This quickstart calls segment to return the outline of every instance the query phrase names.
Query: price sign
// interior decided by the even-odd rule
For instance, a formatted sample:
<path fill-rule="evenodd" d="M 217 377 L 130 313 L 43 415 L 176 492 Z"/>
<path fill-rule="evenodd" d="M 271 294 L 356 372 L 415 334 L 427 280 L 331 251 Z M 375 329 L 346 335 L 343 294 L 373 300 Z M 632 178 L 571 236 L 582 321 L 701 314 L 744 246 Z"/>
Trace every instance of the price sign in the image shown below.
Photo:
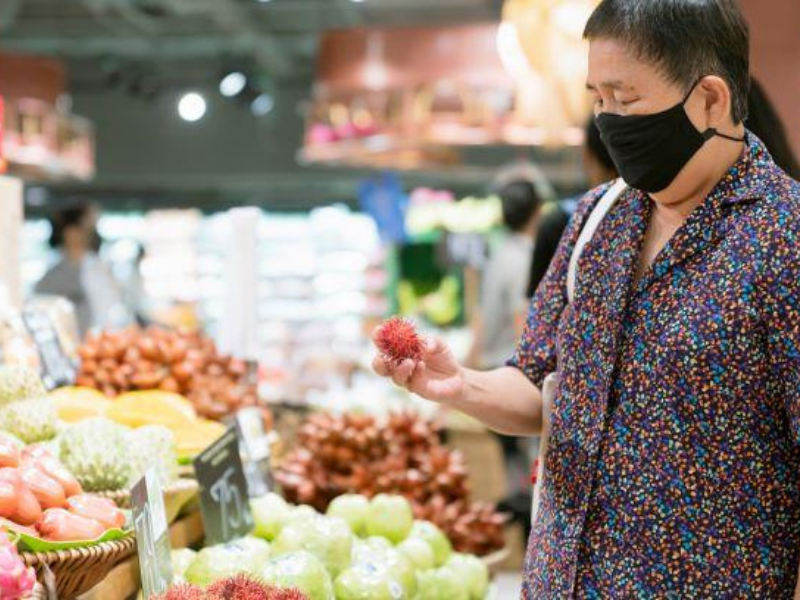
<path fill-rule="evenodd" d="M 29 307 L 24 309 L 22 314 L 23 320 L 37 347 L 40 358 L 43 381 L 48 389 L 53 389 L 71 383 L 75 376 L 75 367 L 73 363 L 64 351 L 51 318 L 42 310 Z"/>
<path fill-rule="evenodd" d="M 250 533 L 254 524 L 250 510 L 248 498 L 248 488 L 239 451 L 239 438 L 237 434 L 236 427 L 232 427 L 194 460 L 194 468 L 200 488 L 201 508 L 205 531 L 207 545 L 223 543 Z"/>
<path fill-rule="evenodd" d="M 161 487 L 155 470 L 151 467 L 145 475 L 131 490 L 131 499 L 134 525 L 137 541 L 137 547 L 143 594 L 144 599 L 165 592 L 171 583 L 173 575 L 171 561 L 171 552 L 166 515 Z"/>

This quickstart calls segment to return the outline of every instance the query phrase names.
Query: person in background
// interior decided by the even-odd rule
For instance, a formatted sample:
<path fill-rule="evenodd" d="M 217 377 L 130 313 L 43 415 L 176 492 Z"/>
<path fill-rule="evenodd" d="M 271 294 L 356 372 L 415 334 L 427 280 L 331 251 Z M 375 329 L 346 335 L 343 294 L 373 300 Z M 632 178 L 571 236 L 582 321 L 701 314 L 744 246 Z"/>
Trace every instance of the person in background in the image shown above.
<path fill-rule="evenodd" d="M 528 273 L 537 229 L 542 202 L 533 184 L 525 180 L 515 180 L 505 185 L 500 192 L 504 225 L 509 233 L 492 253 L 483 271 L 480 306 L 472 324 L 473 342 L 467 363 L 489 368 L 504 364 L 510 351 L 515 348 L 517 338 L 514 328 L 514 315 L 525 297 L 525 279 L 523 274 Z"/>
<path fill-rule="evenodd" d="M 105 328 L 110 326 L 126 324 L 128 320 L 121 289 L 110 271 L 97 255 L 99 236 L 96 229 L 96 213 L 89 204 L 79 203 L 61 210 L 51 218 L 51 230 L 50 245 L 60 253 L 59 260 L 36 285 L 35 290 L 37 294 L 64 296 L 74 304 L 80 334 L 82 338 L 91 327 Z"/>
<path fill-rule="evenodd" d="M 776 164 L 795 180 L 800 180 L 800 165 L 797 158 L 792 149 L 783 123 L 775 108 L 762 85 L 755 78 L 751 78 L 750 91 L 748 97 L 748 117 L 745 122 L 747 128 L 763 141 Z"/>
<path fill-rule="evenodd" d="M 479 368 L 495 368 L 502 366 L 517 344 L 518 336 L 515 327 L 515 314 L 525 302 L 526 275 L 529 270 L 542 201 L 534 184 L 527 180 L 519 179 L 507 183 L 500 191 L 504 224 L 509 233 L 492 254 L 483 272 L 480 305 L 472 321 L 473 345 L 465 362 Z M 527 469 L 519 438 L 498 435 L 502 445 L 507 468 L 510 498 L 520 493 Z"/>
<path fill-rule="evenodd" d="M 526 295 L 528 299 L 532 298 L 545 275 L 563 234 L 576 207 L 578 198 L 572 198 L 561 201 L 548 202 L 542 209 L 542 214 L 536 234 Z M 618 174 L 614 163 L 601 139 L 594 118 L 589 118 L 585 130 L 585 143 L 583 151 L 583 168 L 590 190 L 606 182 L 617 178 Z M 521 314 L 518 323 L 523 320 Z"/>

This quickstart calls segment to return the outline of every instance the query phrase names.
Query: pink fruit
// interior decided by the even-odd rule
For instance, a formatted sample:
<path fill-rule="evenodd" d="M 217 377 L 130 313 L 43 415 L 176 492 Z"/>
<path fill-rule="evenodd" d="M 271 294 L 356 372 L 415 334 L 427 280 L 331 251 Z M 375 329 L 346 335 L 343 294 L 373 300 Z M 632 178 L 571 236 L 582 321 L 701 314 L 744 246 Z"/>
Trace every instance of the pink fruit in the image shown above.
<path fill-rule="evenodd" d="M 33 568 L 25 566 L 18 553 L 16 548 L 9 540 L 4 531 L 0 531 L 0 600 L 19 600 L 30 595 L 36 582 L 35 572 Z"/>
<path fill-rule="evenodd" d="M 101 536 L 105 531 L 104 526 L 97 520 L 73 514 L 62 508 L 52 508 L 44 512 L 37 524 L 37 529 L 44 538 L 55 541 L 75 541 L 92 540 Z"/>
<path fill-rule="evenodd" d="M 87 494 L 71 496 L 66 502 L 68 510 L 72 513 L 80 516 L 93 519 L 100 522 L 106 529 L 123 528 L 125 521 L 125 514 L 109 499 Z"/>

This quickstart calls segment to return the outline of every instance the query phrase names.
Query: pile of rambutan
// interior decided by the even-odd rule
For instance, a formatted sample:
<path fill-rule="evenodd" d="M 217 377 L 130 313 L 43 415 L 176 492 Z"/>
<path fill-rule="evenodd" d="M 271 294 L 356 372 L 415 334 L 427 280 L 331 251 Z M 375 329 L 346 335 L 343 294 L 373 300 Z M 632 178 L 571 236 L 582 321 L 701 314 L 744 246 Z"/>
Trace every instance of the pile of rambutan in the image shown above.
<path fill-rule="evenodd" d="M 374 335 L 375 343 L 382 357 L 388 362 L 397 365 L 408 359 L 416 362 L 421 360 L 424 347 L 424 342 L 417 332 L 415 325 L 411 320 L 399 317 L 393 317 L 383 322 Z"/>
<path fill-rule="evenodd" d="M 309 600 L 308 596 L 295 589 L 283 589 L 274 587 L 265 583 L 254 577 L 244 574 L 239 574 L 216 582 L 204 590 L 194 585 L 183 583 L 171 586 L 166 592 L 154 597 L 157 600 Z"/>

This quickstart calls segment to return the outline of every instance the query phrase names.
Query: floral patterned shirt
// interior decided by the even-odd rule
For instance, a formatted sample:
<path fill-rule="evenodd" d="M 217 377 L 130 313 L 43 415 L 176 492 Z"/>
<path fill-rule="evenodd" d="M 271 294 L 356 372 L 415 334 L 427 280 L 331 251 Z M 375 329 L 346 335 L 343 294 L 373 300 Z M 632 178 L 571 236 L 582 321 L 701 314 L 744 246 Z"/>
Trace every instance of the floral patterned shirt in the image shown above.
<path fill-rule="evenodd" d="M 635 190 L 626 191 L 602 223 L 580 258 L 574 303 L 568 304 L 565 285 L 570 257 L 585 220 L 607 188 L 599 188 L 585 197 L 563 238 L 550 269 L 531 304 L 525 334 L 510 365 L 520 368 L 537 386 L 558 367 L 561 381 L 553 410 L 540 509 L 529 542 L 523 598 L 792 598 L 800 555 L 800 185 L 781 172 L 757 137 L 748 134 L 747 147 L 741 158 L 676 233 L 638 283 L 633 279 L 653 204 L 647 195 Z"/>

